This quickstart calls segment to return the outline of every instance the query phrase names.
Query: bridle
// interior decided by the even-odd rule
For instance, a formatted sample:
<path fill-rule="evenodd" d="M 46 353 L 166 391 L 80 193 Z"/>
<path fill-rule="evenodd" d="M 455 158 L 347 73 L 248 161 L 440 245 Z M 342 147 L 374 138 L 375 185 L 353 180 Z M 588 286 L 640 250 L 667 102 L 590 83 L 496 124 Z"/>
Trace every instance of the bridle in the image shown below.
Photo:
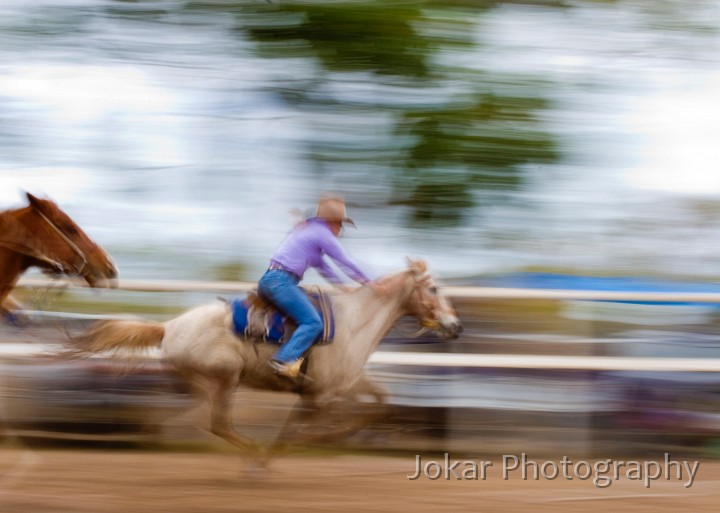
<path fill-rule="evenodd" d="M 430 302 L 423 298 L 423 289 L 420 287 L 424 285 L 433 278 L 426 272 L 415 279 L 415 284 L 413 293 L 418 295 L 418 302 L 422 309 L 421 316 L 419 316 L 419 323 L 424 328 L 431 329 L 435 329 L 439 327 L 439 320 L 437 314 L 435 314 L 430 304 Z"/>
<path fill-rule="evenodd" d="M 416 303 L 420 306 L 420 312 L 417 313 L 416 317 L 421 328 L 413 334 L 401 334 L 408 338 L 416 338 L 428 332 L 436 329 L 440 327 L 439 319 L 430 305 L 430 302 L 423 298 L 423 291 L 422 287 L 432 278 L 429 273 L 425 272 L 423 274 L 414 277 L 413 289 L 410 296 L 417 295 Z"/>
<path fill-rule="evenodd" d="M 88 261 L 83 251 L 50 219 L 42 212 L 38 209 L 34 209 L 40 216 L 51 228 L 54 232 L 60 236 L 63 241 L 67 244 L 81 261 L 81 266 L 73 265 L 75 272 L 82 277 L 86 276 L 87 272 Z M 56 263 L 58 267 L 62 267 L 62 265 Z"/>

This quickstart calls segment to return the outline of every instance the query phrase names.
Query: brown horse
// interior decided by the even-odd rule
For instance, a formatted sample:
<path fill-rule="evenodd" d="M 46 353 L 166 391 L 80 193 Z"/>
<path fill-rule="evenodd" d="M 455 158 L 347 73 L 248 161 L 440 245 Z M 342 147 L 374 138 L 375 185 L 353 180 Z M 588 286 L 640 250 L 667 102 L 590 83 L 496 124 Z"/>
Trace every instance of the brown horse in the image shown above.
<path fill-rule="evenodd" d="M 26 207 L 0 212 L 0 314 L 8 316 L 19 306 L 9 295 L 21 275 L 30 267 L 39 267 L 45 272 L 52 275 L 62 274 L 80 276 L 92 287 L 117 287 L 117 270 L 110 256 L 98 245 L 91 240 L 76 223 L 51 200 L 38 198 L 29 193 L 25 193 L 30 204 Z"/>
<path fill-rule="evenodd" d="M 238 385 L 263 390 L 292 391 L 300 394 L 301 402 L 278 440 L 278 448 L 286 443 L 315 439 L 294 429 L 306 411 L 315 418 L 324 418 L 334 403 L 356 404 L 361 397 L 371 396 L 380 404 L 384 403 L 385 393 L 366 376 L 365 365 L 383 337 L 398 319 L 406 315 L 416 318 L 425 329 L 435 331 L 444 338 L 456 338 L 463 329 L 455 311 L 421 261 L 409 261 L 409 267 L 380 279 L 387 288 L 387 296 L 379 296 L 370 288 L 364 287 L 336 294 L 331 298 L 335 320 L 335 339 L 330 345 L 312 347 L 309 354 L 305 381 L 299 384 L 273 374 L 267 363 L 276 348 L 272 345 L 241 340 L 233 333 L 231 309 L 226 303 L 219 301 L 193 309 L 164 323 L 138 320 L 113 320 L 100 322 L 75 340 L 76 354 L 115 353 L 131 356 L 133 352 L 159 347 L 163 357 L 188 383 L 201 392 L 210 407 L 210 428 L 213 433 L 252 454 L 257 447 L 254 442 L 235 431 L 230 415 L 232 393 Z M 355 425 L 333 430 L 341 436 L 354 430 Z M 338 438 L 325 431 L 317 439 Z"/>

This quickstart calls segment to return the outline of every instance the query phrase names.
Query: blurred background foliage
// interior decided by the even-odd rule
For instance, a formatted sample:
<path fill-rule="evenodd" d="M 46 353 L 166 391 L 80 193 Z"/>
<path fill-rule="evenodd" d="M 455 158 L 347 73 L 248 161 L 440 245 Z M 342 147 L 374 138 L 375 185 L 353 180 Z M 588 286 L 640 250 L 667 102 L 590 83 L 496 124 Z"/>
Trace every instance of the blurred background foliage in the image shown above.
<path fill-rule="evenodd" d="M 236 18 L 238 32 L 251 40 L 258 56 L 270 59 L 297 59 L 307 62 L 305 66 L 290 66 L 289 75 L 267 86 L 289 105 L 308 114 L 312 124 L 305 147 L 317 173 L 331 175 L 338 179 L 359 169 L 369 169 L 366 179 L 390 185 L 390 203 L 410 206 L 410 223 L 423 226 L 461 223 L 468 208 L 476 205 L 478 189 L 517 188 L 524 179 L 523 164 L 553 163 L 560 158 L 556 139 L 542 126 L 542 112 L 549 107 L 542 90 L 551 86 L 538 76 L 511 77 L 491 75 L 461 57 L 477 49 L 476 33 L 484 12 L 502 2 L 471 2 L 379 1 L 190 2 L 186 8 L 196 11 L 223 11 Z"/>
<path fill-rule="evenodd" d="M 155 276 L 158 259 L 170 252 L 174 268 L 162 262 L 166 275 L 185 275 L 189 259 L 218 276 L 255 275 L 290 223 L 285 208 L 311 206 L 322 188 L 344 192 L 363 229 L 347 238 L 350 252 L 361 246 L 380 267 L 398 261 L 386 241 L 396 242 L 397 251 L 436 256 L 449 273 L 464 274 L 530 267 L 599 272 L 671 272 L 716 275 L 717 181 L 713 173 L 715 120 L 710 109 L 717 85 L 718 13 L 715 0 L 516 0 L 512 1 L 410 0 L 29 0 L 0 3 L 0 146 L 4 148 L 2 200 L 9 205 L 18 200 L 14 185 L 46 193 L 93 221 L 92 232 L 108 243 L 127 269 Z M 241 258 L 248 271 L 225 266 Z M 684 180 L 674 186 L 680 169 Z"/>
<path fill-rule="evenodd" d="M 302 114 L 308 129 L 301 135 L 306 160 L 317 175 L 341 183 L 345 176 L 379 184 L 391 193 L 383 202 L 410 207 L 408 223 L 422 227 L 462 224 L 465 214 L 488 198 L 483 191 L 519 189 L 538 165 L 559 163 L 562 158 L 559 136 L 551 131 L 543 119 L 553 107 L 547 93 L 557 84 L 530 71 L 513 76 L 486 69 L 478 59 L 482 45 L 483 17 L 490 12 L 509 4 L 565 10 L 581 4 L 615 4 L 617 0 L 590 0 L 574 2 L 559 0 L 394 0 L 390 1 L 346 0 L 115 0 L 69 11 L 70 4 L 38 8 L 20 25 L 7 27 L 27 36 L 27 43 L 52 37 L 58 45 L 77 45 L 78 36 L 98 28 L 92 24 L 106 17 L 129 18 L 151 24 L 184 26 L 190 36 L 198 28 L 229 26 L 239 46 L 220 48 L 195 48 L 191 51 L 213 53 L 248 51 L 246 42 L 257 58 L 288 63 L 286 67 L 274 67 L 275 79 L 258 86 Z M 645 5 L 648 26 L 696 31 L 710 31 L 715 25 L 695 20 L 691 14 L 678 17 L 677 6 L 670 0 Z M 110 37 L 96 49 L 137 63 L 147 61 L 145 41 Z M 173 42 L 175 51 L 188 51 L 190 46 Z"/>

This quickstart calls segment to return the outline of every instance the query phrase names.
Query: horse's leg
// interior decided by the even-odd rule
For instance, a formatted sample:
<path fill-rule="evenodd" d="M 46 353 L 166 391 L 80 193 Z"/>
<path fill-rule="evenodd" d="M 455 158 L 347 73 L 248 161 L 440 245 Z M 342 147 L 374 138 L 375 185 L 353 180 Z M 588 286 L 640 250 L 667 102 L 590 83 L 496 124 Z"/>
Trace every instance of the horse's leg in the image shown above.
<path fill-rule="evenodd" d="M 327 443 L 342 439 L 354 434 L 385 415 L 387 392 L 364 376 L 344 396 L 346 400 L 334 402 L 325 407 L 320 407 L 313 403 L 310 409 L 305 408 L 301 413 L 305 413 L 305 424 L 295 425 L 295 438 L 285 442 L 304 443 Z M 360 398 L 364 396 L 370 396 L 376 399 L 374 403 L 361 402 Z M 314 426 L 315 430 L 310 429 L 302 430 L 307 426 Z M 285 427 L 292 421 L 289 419 Z M 365 411 L 369 407 L 371 411 Z"/>
<path fill-rule="evenodd" d="M 270 449 L 270 454 L 275 457 L 288 452 L 292 447 L 307 444 L 325 444 L 348 437 L 367 425 L 367 421 L 356 415 L 352 417 L 345 408 L 349 404 L 345 402 L 336 402 L 328 406 L 320 407 L 311 399 L 301 397 L 294 407 Z"/>
<path fill-rule="evenodd" d="M 355 433 L 367 425 L 367 422 L 362 415 L 358 415 L 348 407 L 351 403 L 345 402 L 337 402 L 330 406 L 315 410 L 308 421 L 298 427 L 293 436 L 285 440 L 285 446 L 308 444 L 327 444 L 345 438 Z"/>
<path fill-rule="evenodd" d="M 203 406 L 207 404 L 209 408 L 210 422 L 209 428 L 210 432 L 237 447 L 247 454 L 251 454 L 258 461 L 259 446 L 251 439 L 243 436 L 234 431 L 231 412 L 233 392 L 237 385 L 239 375 L 238 371 L 219 373 L 213 377 L 192 367 L 175 365 L 175 370 L 182 379 L 189 385 L 192 392 L 201 402 Z"/>
<path fill-rule="evenodd" d="M 358 414 L 349 405 L 358 403 L 353 402 L 336 402 L 329 406 L 308 408 L 300 402 L 291 413 L 271 449 L 271 453 L 276 456 L 283 452 L 287 452 L 292 446 L 322 444 L 328 443 L 348 437 L 363 428 L 368 424 L 367 416 Z"/>
<path fill-rule="evenodd" d="M 271 454 L 276 455 L 284 451 L 297 440 L 298 434 L 302 426 L 319 410 L 312 397 L 301 395 L 291 411 L 282 427 L 277 435 L 270 449 Z"/>
<path fill-rule="evenodd" d="M 21 309 L 22 305 L 13 298 L 12 295 L 7 295 L 0 304 L 1 308 L 11 311 Z"/>
<path fill-rule="evenodd" d="M 369 395 L 374 397 L 378 405 L 385 405 L 387 401 L 387 392 L 381 387 L 370 380 L 364 375 L 353 388 L 352 391 L 352 397 L 359 401 L 360 396 Z"/>
<path fill-rule="evenodd" d="M 354 414 L 367 425 L 384 418 L 388 414 L 387 397 L 387 391 L 382 387 L 371 381 L 364 375 L 353 388 L 349 396 L 360 411 Z M 375 403 L 370 403 L 365 401 L 361 401 L 362 398 L 369 396 L 375 399 Z"/>
<path fill-rule="evenodd" d="M 355 426 L 357 431 L 369 426 L 375 425 L 386 429 L 380 430 L 380 435 L 389 428 L 392 428 L 392 413 L 387 403 L 387 398 L 388 394 L 386 390 L 369 379 L 364 375 L 354 387 L 350 396 L 355 402 L 350 404 L 355 404 L 359 411 L 354 411 L 353 413 L 356 420 Z M 375 402 L 369 402 L 360 400 L 369 396 L 374 398 Z M 368 431 L 368 437 L 377 436 L 377 432 Z"/>
<path fill-rule="evenodd" d="M 0 303 L 0 316 L 4 317 L 8 322 L 14 325 L 24 325 L 28 324 L 29 320 L 27 316 L 18 313 L 18 311 L 23 309 L 23 305 L 16 301 L 11 295 L 7 295 Z"/>
<path fill-rule="evenodd" d="M 214 434 L 241 449 L 244 453 L 253 457 L 255 461 L 264 465 L 267 461 L 261 452 L 260 447 L 255 441 L 248 437 L 238 434 L 235 430 L 233 426 L 231 411 L 232 403 L 232 394 L 238 382 L 238 374 L 233 374 L 219 377 L 215 377 L 212 381 L 213 389 L 209 392 L 211 423 L 210 431 Z"/>
<path fill-rule="evenodd" d="M 270 452 L 275 455 L 288 450 L 289 446 L 304 444 L 325 443 L 341 439 L 351 435 L 363 428 L 381 416 L 385 409 L 387 394 L 385 390 L 363 376 L 344 396 L 350 401 L 335 402 L 323 407 L 319 406 L 312 397 L 302 395 L 291 412 L 276 438 Z M 358 401 L 362 396 L 372 396 L 375 400 L 374 411 L 370 413 L 358 413 L 354 407 L 368 404 Z"/>

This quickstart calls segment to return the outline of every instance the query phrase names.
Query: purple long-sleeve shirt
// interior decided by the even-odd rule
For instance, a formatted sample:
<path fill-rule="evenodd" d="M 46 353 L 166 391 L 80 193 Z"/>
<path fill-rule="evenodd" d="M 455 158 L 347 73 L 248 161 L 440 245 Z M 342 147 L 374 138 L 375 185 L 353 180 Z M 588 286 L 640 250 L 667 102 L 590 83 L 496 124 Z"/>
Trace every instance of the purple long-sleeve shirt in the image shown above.
<path fill-rule="evenodd" d="M 361 269 L 350 259 L 338 240 L 331 231 L 326 221 L 313 217 L 294 229 L 282 243 L 271 258 L 271 263 L 278 263 L 301 278 L 309 267 L 317 269 L 320 274 L 332 283 L 339 284 L 343 282 L 324 259 L 324 254 L 332 259 L 345 274 L 361 284 L 370 280 Z"/>

